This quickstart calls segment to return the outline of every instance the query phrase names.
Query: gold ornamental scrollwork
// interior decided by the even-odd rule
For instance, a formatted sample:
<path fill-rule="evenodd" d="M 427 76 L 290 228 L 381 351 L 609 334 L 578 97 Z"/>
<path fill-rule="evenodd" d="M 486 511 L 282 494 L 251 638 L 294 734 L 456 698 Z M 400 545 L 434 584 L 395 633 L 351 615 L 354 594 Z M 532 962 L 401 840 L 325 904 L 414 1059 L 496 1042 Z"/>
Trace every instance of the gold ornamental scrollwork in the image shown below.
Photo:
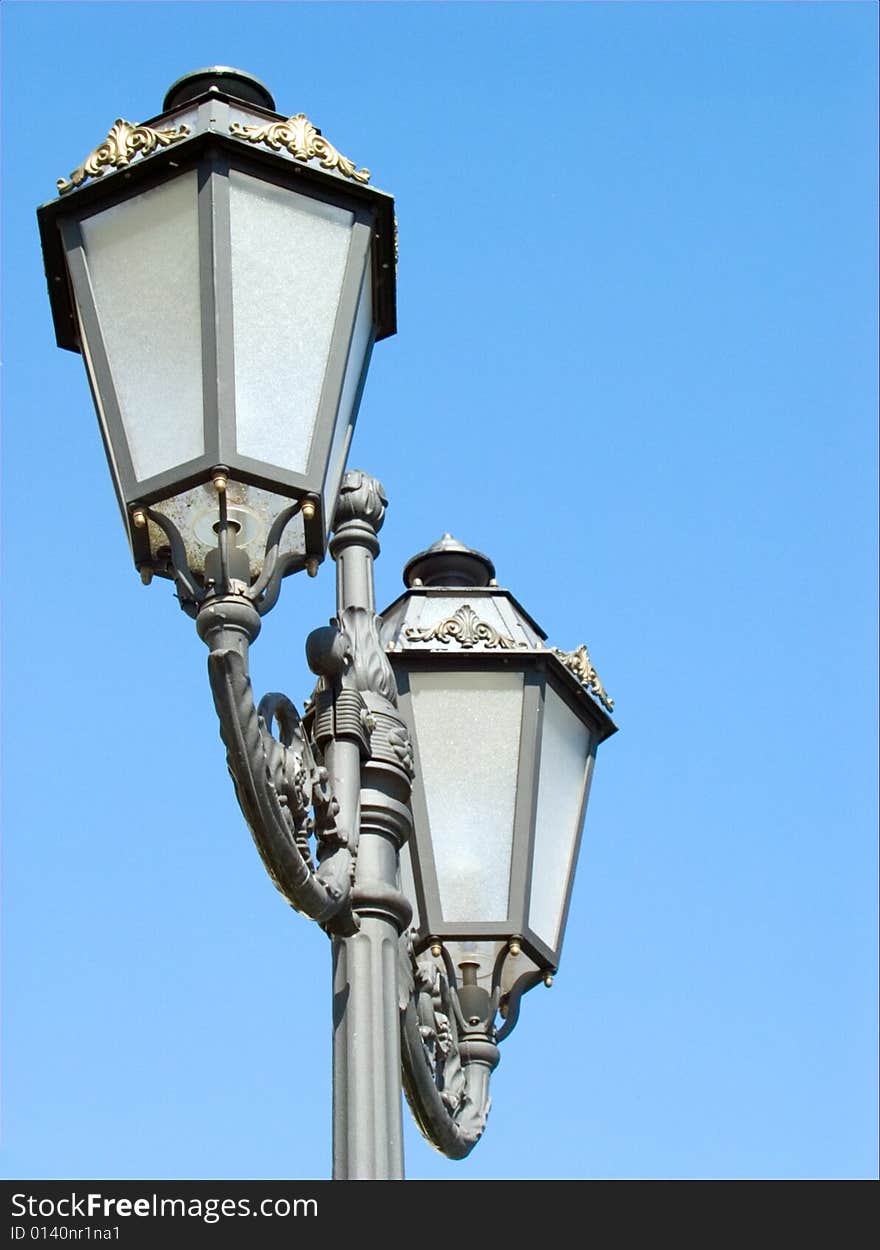
<path fill-rule="evenodd" d="M 58 194 L 64 195 L 90 178 L 101 177 L 108 168 L 117 169 L 128 165 L 136 155 L 147 156 L 159 147 L 167 147 L 186 137 L 190 132 L 187 126 L 158 130 L 145 125 L 134 125 L 122 119 L 116 119 L 106 138 L 70 176 L 69 180 L 57 179 Z"/>
<path fill-rule="evenodd" d="M 360 183 L 369 183 L 370 172 L 367 168 L 357 169 L 355 163 L 341 154 L 303 114 L 299 113 L 283 121 L 260 126 L 248 126 L 235 122 L 230 125 L 230 130 L 233 135 L 255 144 L 264 144 L 275 151 L 284 149 L 299 160 L 306 161 L 318 157 L 322 168 L 337 170 L 345 176 Z"/>
<path fill-rule="evenodd" d="M 430 627 L 421 628 L 410 625 L 405 631 L 405 636 L 409 641 L 418 642 L 438 641 L 444 644 L 454 641 L 459 643 L 463 648 L 469 649 L 482 642 L 486 648 L 514 649 L 518 644 L 511 638 L 501 634 L 487 622 L 480 619 L 470 605 L 463 605 L 451 616 Z"/>
<path fill-rule="evenodd" d="M 592 663 L 586 646 L 582 644 L 572 652 L 564 652 L 555 647 L 550 649 L 558 658 L 590 692 L 594 694 L 609 712 L 613 710 L 614 702 L 607 694 Z"/>

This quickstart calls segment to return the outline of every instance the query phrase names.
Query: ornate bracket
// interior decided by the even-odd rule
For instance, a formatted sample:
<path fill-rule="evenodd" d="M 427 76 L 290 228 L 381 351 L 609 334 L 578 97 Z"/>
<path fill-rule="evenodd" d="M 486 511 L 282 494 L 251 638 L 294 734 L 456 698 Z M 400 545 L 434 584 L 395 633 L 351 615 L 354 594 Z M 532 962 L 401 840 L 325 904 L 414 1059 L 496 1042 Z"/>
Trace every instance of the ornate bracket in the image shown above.
<path fill-rule="evenodd" d="M 442 961 L 442 966 L 427 956 L 415 957 L 411 930 L 401 937 L 399 970 L 403 1087 L 414 1118 L 424 1136 L 441 1153 L 456 1160 L 467 1156 L 483 1134 L 491 1104 L 489 1089 L 490 1075 L 499 1062 L 498 1043 L 510 1034 L 517 1021 L 521 996 L 542 978 L 542 973 L 528 973 L 519 978 L 507 995 L 501 995 L 501 973 L 511 948 L 502 948 L 493 971 L 491 992 L 472 984 L 459 984 L 450 956 L 442 944 L 431 948 Z M 499 1008 L 505 1023 L 495 1027 Z"/>
<path fill-rule="evenodd" d="M 409 933 L 401 939 L 399 972 L 403 1087 L 413 1116 L 422 1134 L 439 1151 L 453 1160 L 466 1157 L 483 1135 L 491 1103 L 488 1092 L 489 1076 L 499 1060 L 493 1024 L 498 997 L 489 1002 L 487 1016 L 472 1023 L 466 1020 L 460 1004 L 451 963 L 442 971 L 432 961 L 415 959 Z"/>
<path fill-rule="evenodd" d="M 128 165 L 136 155 L 147 156 L 158 147 L 166 147 L 186 137 L 190 132 L 188 126 L 182 125 L 176 130 L 172 128 L 157 130 L 145 125 L 134 125 L 120 118 L 114 122 L 106 138 L 85 160 L 82 165 L 72 172 L 69 180 L 58 179 L 56 184 L 59 194 L 64 195 L 80 185 L 88 179 L 102 176 L 108 168 L 117 169 Z"/>
<path fill-rule="evenodd" d="M 365 168 L 358 170 L 353 162 L 340 153 L 303 114 L 299 113 L 288 118 L 283 122 L 276 122 L 260 127 L 232 123 L 230 127 L 231 134 L 255 144 L 264 144 L 275 151 L 284 149 L 296 158 L 303 161 L 318 158 L 322 168 L 338 171 L 346 177 L 363 184 L 369 182 L 371 172 Z"/>
<path fill-rule="evenodd" d="M 339 807 L 331 791 L 328 776 L 293 704 L 284 695 L 269 694 L 255 707 L 247 662 L 249 645 L 260 629 L 258 610 L 241 596 L 232 595 L 211 600 L 200 609 L 197 619 L 198 632 L 209 647 L 209 677 L 230 773 L 240 806 L 270 878 L 292 907 L 323 924 L 330 931 L 349 935 L 357 930 L 350 903 L 355 834 L 338 826 Z M 312 834 L 316 840 L 317 868 L 309 851 Z M 271 734 L 274 723 L 280 728 L 280 739 Z"/>
<path fill-rule="evenodd" d="M 284 527 L 301 505 L 295 504 L 278 516 L 270 531 L 262 575 L 249 587 L 231 577 L 224 494 L 219 492 L 218 550 L 213 561 L 214 578 L 201 587 L 188 568 L 182 539 L 167 517 L 144 510 L 167 533 L 181 606 L 196 618 L 198 632 L 210 649 L 209 676 L 230 772 L 241 808 L 268 873 L 291 906 L 318 921 L 331 933 L 344 937 L 357 933 L 355 866 L 358 832 L 356 821 L 362 782 L 377 768 L 396 775 L 404 803 L 412 774 L 412 749 L 405 727 L 396 714 L 396 683 L 379 640 L 375 612 L 365 607 L 344 607 L 330 626 L 312 632 L 307 642 L 307 657 L 319 681 L 304 724 L 291 701 L 281 694 L 266 695 L 256 707 L 248 672 L 249 645 L 259 634 L 261 616 L 273 605 L 285 570 L 277 556 Z M 347 742 L 355 757 L 342 766 L 337 754 Z"/>

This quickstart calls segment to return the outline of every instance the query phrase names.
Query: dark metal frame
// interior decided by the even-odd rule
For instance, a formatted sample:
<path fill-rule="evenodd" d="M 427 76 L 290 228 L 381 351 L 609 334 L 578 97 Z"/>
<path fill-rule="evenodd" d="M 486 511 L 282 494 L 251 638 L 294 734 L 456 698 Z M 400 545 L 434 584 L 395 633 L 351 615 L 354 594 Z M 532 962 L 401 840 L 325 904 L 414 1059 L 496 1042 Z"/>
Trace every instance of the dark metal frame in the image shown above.
<path fill-rule="evenodd" d="M 617 728 L 605 714 L 601 712 L 579 685 L 573 690 L 570 674 L 552 655 L 544 659 L 539 656 L 539 663 L 545 670 L 545 680 L 543 685 L 540 736 L 543 744 L 543 720 L 547 683 L 588 728 L 590 735 L 589 751 L 580 783 L 581 794 L 575 835 L 571 852 L 571 866 L 568 873 L 565 894 L 563 898 L 555 947 L 557 962 L 562 950 L 584 827 L 597 749 L 600 742 Z M 540 775 L 540 758 L 535 783 L 535 811 L 537 812 L 538 786 Z"/>

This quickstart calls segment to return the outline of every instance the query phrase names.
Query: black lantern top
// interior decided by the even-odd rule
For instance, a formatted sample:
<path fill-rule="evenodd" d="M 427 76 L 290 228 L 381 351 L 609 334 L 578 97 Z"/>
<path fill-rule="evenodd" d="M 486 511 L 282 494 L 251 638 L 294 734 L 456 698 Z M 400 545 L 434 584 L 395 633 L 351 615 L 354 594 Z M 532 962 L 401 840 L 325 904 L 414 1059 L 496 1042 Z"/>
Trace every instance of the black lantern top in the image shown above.
<path fill-rule="evenodd" d="M 166 93 L 163 103 L 163 111 L 167 112 L 210 92 L 224 93 L 231 97 L 253 104 L 270 111 L 275 111 L 275 100 L 267 86 L 259 79 L 242 70 L 224 66 L 214 66 L 189 72 L 174 82 Z"/>

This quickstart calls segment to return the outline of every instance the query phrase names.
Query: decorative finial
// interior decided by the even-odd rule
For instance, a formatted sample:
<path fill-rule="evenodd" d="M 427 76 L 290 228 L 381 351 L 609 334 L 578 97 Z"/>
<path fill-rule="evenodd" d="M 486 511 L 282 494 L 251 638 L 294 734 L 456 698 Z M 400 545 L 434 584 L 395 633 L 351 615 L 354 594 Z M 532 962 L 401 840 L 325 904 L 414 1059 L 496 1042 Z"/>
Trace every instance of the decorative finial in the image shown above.
<path fill-rule="evenodd" d="M 403 581 L 408 588 L 418 585 L 431 586 L 444 586 L 487 587 L 495 576 L 495 568 L 491 560 L 482 553 L 467 547 L 447 532 L 428 549 L 411 558 L 403 570 Z"/>
<path fill-rule="evenodd" d="M 271 111 L 275 111 L 275 102 L 271 92 L 263 82 L 247 72 L 229 66 L 214 66 L 191 71 L 175 81 L 168 89 L 163 104 L 163 111 L 170 111 L 210 91 L 224 94 Z"/>
<path fill-rule="evenodd" d="M 335 531 L 345 523 L 353 521 L 362 521 L 367 523 L 377 532 L 382 526 L 387 505 L 387 498 L 382 482 L 360 470 L 348 470 L 344 475 L 337 503 L 333 527 Z"/>

